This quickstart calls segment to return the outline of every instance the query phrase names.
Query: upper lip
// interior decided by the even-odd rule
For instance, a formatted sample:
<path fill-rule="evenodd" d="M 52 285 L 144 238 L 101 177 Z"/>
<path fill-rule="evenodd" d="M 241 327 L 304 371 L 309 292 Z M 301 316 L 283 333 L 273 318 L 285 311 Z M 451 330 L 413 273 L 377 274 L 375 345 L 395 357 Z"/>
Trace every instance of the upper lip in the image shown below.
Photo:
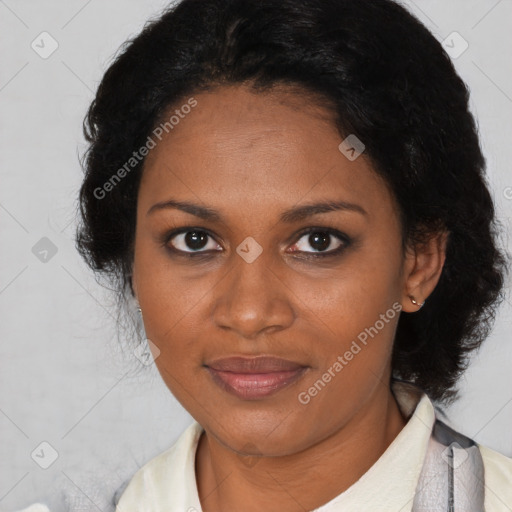
<path fill-rule="evenodd" d="M 269 356 L 248 357 L 234 356 L 235 357 L 221 358 L 212 361 L 205 365 L 206 366 L 216 370 L 237 373 L 267 373 L 297 370 L 304 367 L 304 365 L 285 359 Z"/>

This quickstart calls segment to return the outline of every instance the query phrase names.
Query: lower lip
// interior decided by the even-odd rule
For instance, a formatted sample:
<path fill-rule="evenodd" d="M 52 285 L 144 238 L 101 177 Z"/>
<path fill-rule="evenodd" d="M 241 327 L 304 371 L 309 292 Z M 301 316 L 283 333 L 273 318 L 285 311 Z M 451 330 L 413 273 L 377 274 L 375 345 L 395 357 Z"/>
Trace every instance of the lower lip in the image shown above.
<path fill-rule="evenodd" d="M 244 400 L 254 400 L 267 397 L 288 386 L 300 379 L 307 369 L 307 367 L 303 367 L 296 370 L 267 373 L 251 374 L 245 373 L 236 373 L 218 370 L 208 367 L 207 368 L 215 383 L 224 390 Z"/>

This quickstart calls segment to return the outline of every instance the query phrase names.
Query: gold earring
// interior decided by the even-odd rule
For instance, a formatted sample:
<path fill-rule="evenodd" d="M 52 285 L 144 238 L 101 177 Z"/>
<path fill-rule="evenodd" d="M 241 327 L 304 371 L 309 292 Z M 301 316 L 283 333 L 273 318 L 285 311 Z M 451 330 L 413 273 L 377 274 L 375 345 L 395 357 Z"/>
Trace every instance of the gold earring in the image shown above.
<path fill-rule="evenodd" d="M 424 300 L 420 305 L 413 296 L 409 296 L 410 299 L 413 304 L 419 307 L 420 310 L 423 306 L 424 306 L 425 302 Z"/>

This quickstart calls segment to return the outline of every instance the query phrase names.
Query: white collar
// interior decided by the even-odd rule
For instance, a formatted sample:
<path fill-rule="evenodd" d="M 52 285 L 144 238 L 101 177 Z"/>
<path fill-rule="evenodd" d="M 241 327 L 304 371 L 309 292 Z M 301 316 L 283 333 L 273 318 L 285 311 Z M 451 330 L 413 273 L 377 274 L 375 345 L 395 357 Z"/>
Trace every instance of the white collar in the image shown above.
<path fill-rule="evenodd" d="M 400 382 L 393 382 L 392 389 L 402 413 L 408 420 L 405 426 L 372 467 L 356 482 L 345 491 L 314 511 L 319 512 L 338 512 L 349 510 L 353 512 L 390 512 L 388 511 L 410 512 L 435 419 L 434 407 L 428 396 L 413 386 Z M 115 512 L 201 512 L 195 474 L 195 455 L 199 439 L 204 428 L 195 420 L 181 435 L 173 446 L 151 460 L 136 472 L 122 495 Z"/>

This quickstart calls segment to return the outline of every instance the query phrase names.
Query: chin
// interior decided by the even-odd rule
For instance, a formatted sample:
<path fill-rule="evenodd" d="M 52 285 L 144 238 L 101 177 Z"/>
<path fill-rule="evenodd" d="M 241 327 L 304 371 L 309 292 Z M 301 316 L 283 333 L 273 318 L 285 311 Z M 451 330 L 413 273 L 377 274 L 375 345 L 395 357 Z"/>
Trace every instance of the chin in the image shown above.
<path fill-rule="evenodd" d="M 308 443 L 307 436 L 311 429 L 305 419 L 294 420 L 293 424 L 290 420 L 291 414 L 281 409 L 282 412 L 273 414 L 268 411 L 234 412 L 224 415 L 214 421 L 209 421 L 202 423 L 206 430 L 212 433 L 218 441 L 232 450 L 242 454 L 253 455 L 282 456 L 300 451 L 306 447 Z"/>

